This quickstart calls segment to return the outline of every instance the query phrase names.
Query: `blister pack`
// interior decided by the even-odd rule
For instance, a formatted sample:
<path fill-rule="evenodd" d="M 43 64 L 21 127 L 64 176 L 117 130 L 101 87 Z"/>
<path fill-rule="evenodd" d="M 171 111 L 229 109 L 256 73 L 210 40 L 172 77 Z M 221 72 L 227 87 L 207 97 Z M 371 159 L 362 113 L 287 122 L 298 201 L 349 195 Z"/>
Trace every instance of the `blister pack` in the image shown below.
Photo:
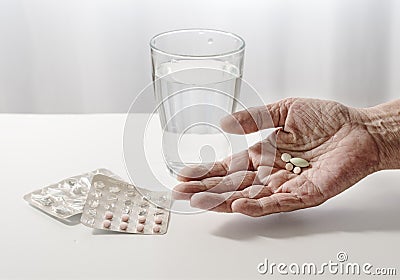
<path fill-rule="evenodd" d="M 24 199 L 33 206 L 41 210 L 50 215 L 60 219 L 65 220 L 77 214 L 81 213 L 85 204 L 89 190 L 91 186 L 91 182 L 94 176 L 98 174 L 101 174 L 120 179 L 119 177 L 110 171 L 102 168 L 103 169 L 97 169 L 91 172 L 65 179 L 57 183 L 34 191 L 25 195 Z"/>
<path fill-rule="evenodd" d="M 108 176 L 102 175 L 95 175 L 92 180 L 92 184 L 88 196 L 81 218 L 81 223 L 89 227 L 99 229 L 128 233 L 149 234 L 162 234 L 166 233 L 168 227 L 169 211 L 171 204 L 171 195 L 167 192 L 157 192 L 146 190 Z"/>

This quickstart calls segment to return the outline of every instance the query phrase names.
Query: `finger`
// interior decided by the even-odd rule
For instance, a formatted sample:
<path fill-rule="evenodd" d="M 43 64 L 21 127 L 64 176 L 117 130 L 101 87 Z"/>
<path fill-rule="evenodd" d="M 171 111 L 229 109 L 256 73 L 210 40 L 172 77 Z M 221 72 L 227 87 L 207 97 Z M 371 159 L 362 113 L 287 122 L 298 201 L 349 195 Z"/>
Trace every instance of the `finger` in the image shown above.
<path fill-rule="evenodd" d="M 268 186 L 275 190 L 285 182 L 298 175 L 284 169 L 283 162 L 281 165 L 275 166 L 259 166 L 256 172 L 252 171 L 239 171 L 224 177 L 216 177 L 206 178 L 199 181 L 190 181 L 177 185 L 173 190 L 172 196 L 177 200 L 189 200 L 194 193 L 207 191 L 218 193 L 228 192 L 236 190 L 241 190 L 251 185 L 263 184 L 261 185 Z"/>
<path fill-rule="evenodd" d="M 246 134 L 269 128 L 281 127 L 284 125 L 289 109 L 289 108 L 295 99 L 289 98 L 270 104 L 264 106 L 254 107 L 241 111 L 232 114 L 221 119 L 220 124 L 221 128 L 225 131 L 229 133 L 238 134 Z"/>
<path fill-rule="evenodd" d="M 255 183 L 255 179 L 257 181 L 256 172 L 252 171 L 239 171 L 224 177 L 216 177 L 206 178 L 200 181 L 191 181 L 179 184 L 173 190 L 173 198 L 180 200 L 188 200 L 191 196 L 187 194 L 193 194 L 199 192 L 204 192 L 204 191 L 216 193 L 222 193 L 229 192 L 237 190 L 241 190 Z"/>
<path fill-rule="evenodd" d="M 209 164 L 205 164 L 194 166 L 188 166 L 182 169 L 177 176 L 177 180 L 185 182 L 193 180 L 201 180 L 205 178 L 211 177 L 224 176 L 238 171 L 245 170 L 251 170 L 252 166 L 249 154 L 247 150 L 245 150 L 226 158 L 222 161 Z"/>
<path fill-rule="evenodd" d="M 293 194 L 289 193 L 277 193 L 269 196 L 257 199 L 245 198 L 241 198 L 234 201 L 231 206 L 233 212 L 241 213 L 250 216 L 254 217 L 258 217 L 268 215 L 273 213 L 286 212 L 301 209 L 307 207 L 299 197 Z"/>
<path fill-rule="evenodd" d="M 258 180 L 264 185 L 267 185 L 271 187 L 275 190 L 279 188 L 282 184 L 298 177 L 298 175 L 297 175 L 292 172 L 285 169 L 279 168 L 281 167 L 273 168 L 271 172 L 269 167 L 259 167 L 258 169 L 257 176 Z"/>
<path fill-rule="evenodd" d="M 175 187 L 172 191 L 172 199 L 177 200 L 190 200 L 194 193 L 186 192 L 182 192 L 178 190 L 175 190 Z"/>
<path fill-rule="evenodd" d="M 227 199 L 232 199 L 235 197 L 240 198 L 238 197 L 242 197 L 239 190 L 239 192 L 227 193 L 218 194 L 216 193 L 204 192 L 193 194 L 190 200 L 190 203 L 191 207 L 197 208 L 205 210 L 212 210 L 216 211 L 216 209 L 220 210 L 217 212 L 229 212 L 229 210 L 226 204 Z"/>
<path fill-rule="evenodd" d="M 245 198 L 259 198 L 273 194 L 273 190 L 267 186 L 259 185 L 253 185 L 241 191 L 237 191 L 225 193 L 220 193 L 202 192 L 194 194 L 190 199 L 190 203 L 192 207 L 198 208 L 211 211 L 220 212 L 232 212 L 232 204 L 235 200 Z"/>
<path fill-rule="evenodd" d="M 182 181 L 201 180 L 208 177 L 222 176 L 226 175 L 228 171 L 228 167 L 226 163 L 227 162 L 222 161 L 220 162 L 216 162 L 208 164 L 203 164 L 192 166 L 187 166 L 180 170 L 178 175 L 177 178 L 179 181 Z"/>

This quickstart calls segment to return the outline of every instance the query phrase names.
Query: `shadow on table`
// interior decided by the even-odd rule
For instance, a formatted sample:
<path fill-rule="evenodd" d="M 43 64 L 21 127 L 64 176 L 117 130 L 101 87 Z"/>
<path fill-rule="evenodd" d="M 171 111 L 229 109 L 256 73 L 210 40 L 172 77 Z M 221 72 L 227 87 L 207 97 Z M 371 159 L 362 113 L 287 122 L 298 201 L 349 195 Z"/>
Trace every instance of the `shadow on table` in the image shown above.
<path fill-rule="evenodd" d="M 122 232 L 113 231 L 109 230 L 95 229 L 93 229 L 92 232 L 93 235 L 118 235 L 123 236 L 123 235 L 128 236 L 130 235 Z"/>
<path fill-rule="evenodd" d="M 255 218 L 239 215 L 232 216 L 232 219 L 228 222 L 220 225 L 218 229 L 213 232 L 214 235 L 231 239 L 242 240 L 250 239 L 258 236 L 262 236 L 271 238 L 282 239 L 294 237 L 336 232 L 353 232 L 376 231 L 400 231 L 400 221 L 398 217 L 400 212 L 400 205 L 397 197 L 385 197 L 385 208 L 377 208 L 376 201 L 362 209 L 356 208 L 351 209 L 330 207 L 318 207 L 287 213 L 281 213 L 263 217 Z M 382 204 L 382 200 L 378 204 Z"/>

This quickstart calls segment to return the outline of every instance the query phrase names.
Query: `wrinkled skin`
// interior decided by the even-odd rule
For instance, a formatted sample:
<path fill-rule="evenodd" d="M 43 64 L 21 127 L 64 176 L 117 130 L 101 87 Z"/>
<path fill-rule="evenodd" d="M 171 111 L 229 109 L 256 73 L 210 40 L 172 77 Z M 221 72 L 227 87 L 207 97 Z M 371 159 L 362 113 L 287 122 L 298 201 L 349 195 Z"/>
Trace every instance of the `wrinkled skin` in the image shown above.
<path fill-rule="evenodd" d="M 177 199 L 188 199 L 193 207 L 222 212 L 236 212 L 255 217 L 273 213 L 290 211 L 319 205 L 328 199 L 342 192 L 366 176 L 378 170 L 380 161 L 379 144 L 366 127 L 361 111 L 332 101 L 289 98 L 276 103 L 236 113 L 222 120 L 220 125 L 226 132 L 242 134 L 273 127 L 278 128 L 268 138 L 246 150 L 213 165 L 193 167 L 182 170 L 179 179 L 184 182 L 175 187 L 173 195 Z M 285 151 L 295 157 L 302 157 L 310 162 L 310 167 L 303 168 L 301 174 L 297 175 L 285 169 L 285 164 L 280 157 Z"/>

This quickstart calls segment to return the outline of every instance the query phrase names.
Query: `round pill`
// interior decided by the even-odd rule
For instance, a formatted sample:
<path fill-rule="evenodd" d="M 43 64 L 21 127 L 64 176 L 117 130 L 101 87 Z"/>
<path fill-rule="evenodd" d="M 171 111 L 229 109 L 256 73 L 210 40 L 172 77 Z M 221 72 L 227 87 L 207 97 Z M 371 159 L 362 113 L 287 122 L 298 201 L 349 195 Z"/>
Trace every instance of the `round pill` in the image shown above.
<path fill-rule="evenodd" d="M 121 222 L 120 225 L 120 229 L 122 230 L 126 230 L 128 227 L 128 223 L 124 222 Z"/>
<path fill-rule="evenodd" d="M 294 166 L 293 172 L 296 174 L 300 174 L 301 172 L 301 168 L 296 166 L 295 168 Z"/>
<path fill-rule="evenodd" d="M 104 228 L 108 228 L 112 225 L 111 224 L 110 220 L 104 220 L 103 222 L 103 226 Z"/>
<path fill-rule="evenodd" d="M 292 157 L 291 155 L 287 153 L 283 153 L 281 156 L 281 158 L 284 162 L 288 162 L 290 161 Z"/>
<path fill-rule="evenodd" d="M 161 227 L 157 225 L 153 227 L 153 232 L 158 233 L 160 232 L 161 228 Z"/>
<path fill-rule="evenodd" d="M 123 214 L 121 217 L 121 221 L 126 222 L 128 222 L 129 218 L 129 215 L 127 214 Z"/>
<path fill-rule="evenodd" d="M 292 165 L 289 161 L 287 164 L 286 162 L 285 168 L 286 170 L 291 171 L 292 171 L 294 167 L 293 164 Z"/>
<path fill-rule="evenodd" d="M 105 214 L 105 219 L 111 220 L 113 217 L 113 213 L 109 211 L 108 210 Z"/>
<path fill-rule="evenodd" d="M 144 225 L 143 224 L 139 224 L 136 226 L 136 230 L 139 232 L 142 232 L 144 229 Z"/>
<path fill-rule="evenodd" d="M 155 217 L 154 222 L 157 224 L 162 224 L 162 218 L 160 217 Z"/>
<path fill-rule="evenodd" d="M 141 224 L 145 223 L 146 219 L 147 218 L 143 216 L 139 216 L 138 219 L 139 223 L 143 223 Z"/>

